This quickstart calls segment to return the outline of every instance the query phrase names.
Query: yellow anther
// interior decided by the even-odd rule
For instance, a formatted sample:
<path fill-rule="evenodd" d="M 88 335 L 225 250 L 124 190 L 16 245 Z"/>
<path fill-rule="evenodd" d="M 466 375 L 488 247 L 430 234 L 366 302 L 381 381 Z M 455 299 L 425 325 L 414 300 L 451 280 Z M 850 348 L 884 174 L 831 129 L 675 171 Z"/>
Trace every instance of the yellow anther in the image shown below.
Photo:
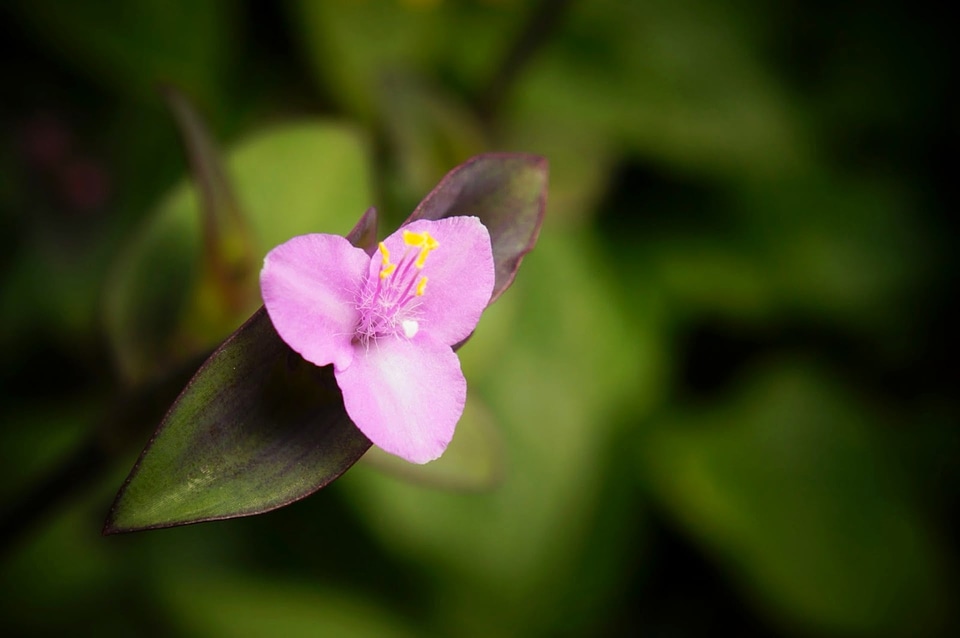
<path fill-rule="evenodd" d="M 390 264 L 390 255 L 389 251 L 383 242 L 379 242 L 379 250 L 382 255 L 382 263 L 384 267 Z"/>
<path fill-rule="evenodd" d="M 426 231 L 419 233 L 404 231 L 403 234 L 403 241 L 409 246 L 430 250 L 434 250 L 439 246 L 439 242 Z"/>
<path fill-rule="evenodd" d="M 391 275 L 396 269 L 396 264 L 388 264 L 382 267 L 379 275 L 381 279 L 385 279 Z"/>
<path fill-rule="evenodd" d="M 416 289 L 416 296 L 424 296 L 425 289 L 428 279 L 427 277 L 422 277 L 418 283 Z"/>
<path fill-rule="evenodd" d="M 431 250 L 426 247 L 422 247 L 420 252 L 415 262 L 415 266 L 417 269 L 421 269 L 424 267 L 426 259 Z"/>
<path fill-rule="evenodd" d="M 423 247 L 429 236 L 427 233 L 416 233 L 408 231 L 403 231 L 403 239 L 406 244 L 413 247 Z"/>

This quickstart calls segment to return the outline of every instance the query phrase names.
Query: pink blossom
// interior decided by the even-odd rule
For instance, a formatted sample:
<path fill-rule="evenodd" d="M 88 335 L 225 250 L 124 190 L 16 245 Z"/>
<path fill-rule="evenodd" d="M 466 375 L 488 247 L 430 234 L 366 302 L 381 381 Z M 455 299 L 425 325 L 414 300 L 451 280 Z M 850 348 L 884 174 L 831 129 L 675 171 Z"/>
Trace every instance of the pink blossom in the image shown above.
<path fill-rule="evenodd" d="M 448 445 L 464 407 L 467 387 L 453 346 L 471 334 L 491 297 L 496 276 L 489 232 L 476 217 L 454 216 L 438 220 L 419 220 L 406 225 L 380 243 L 372 257 L 340 235 L 313 234 L 296 237 L 274 248 L 265 258 L 260 281 L 265 306 L 279 337 L 308 361 L 321 367 L 332 363 L 347 413 L 365 436 L 382 449 L 415 463 L 424 463 L 439 457 Z"/>

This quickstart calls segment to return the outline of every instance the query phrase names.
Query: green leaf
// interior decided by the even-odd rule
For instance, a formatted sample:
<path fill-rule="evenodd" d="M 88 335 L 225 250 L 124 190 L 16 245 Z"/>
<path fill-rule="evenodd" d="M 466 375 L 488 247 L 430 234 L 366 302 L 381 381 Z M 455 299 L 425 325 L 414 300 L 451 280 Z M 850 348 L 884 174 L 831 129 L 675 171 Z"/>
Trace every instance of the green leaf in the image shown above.
<path fill-rule="evenodd" d="M 287 638 L 327 636 L 348 636 L 352 638 L 410 638 L 423 633 L 415 631 L 402 619 L 373 600 L 350 593 L 339 586 L 333 589 L 309 583 L 260 578 L 255 580 L 241 573 L 196 574 L 187 580 L 180 575 L 163 579 L 158 596 L 166 603 L 172 618 L 186 635 L 229 637 L 280 636 Z"/>
<path fill-rule="evenodd" d="M 257 296 L 247 298 L 245 307 L 236 306 L 226 315 L 220 296 L 204 286 L 202 218 L 193 186 L 186 179 L 168 195 L 138 237 L 133 240 L 117 264 L 107 289 L 105 312 L 109 338 L 123 375 L 133 382 L 143 381 L 165 369 L 211 350 L 242 323 L 260 304 Z M 313 121 L 276 127 L 251 137 L 227 155 L 224 169 L 253 240 L 257 264 L 270 248 L 296 235 L 312 232 L 346 232 L 358 213 L 368 207 L 374 198 L 366 140 L 355 129 L 336 122 Z M 215 161 L 211 152 L 202 153 L 207 167 Z"/>
<path fill-rule="evenodd" d="M 189 314 L 190 323 L 184 328 L 190 335 L 220 334 L 223 325 L 232 325 L 237 315 L 244 316 L 259 305 L 259 254 L 249 223 L 238 202 L 215 143 L 200 116 L 185 97 L 174 88 L 165 88 L 164 95 L 180 129 L 189 162 L 200 209 L 203 248 L 192 298 L 186 307 L 200 310 Z"/>
<path fill-rule="evenodd" d="M 590 135 L 672 166 L 717 173 L 768 174 L 787 172 L 804 163 L 808 155 L 801 123 L 775 76 L 768 73 L 761 47 L 740 15 L 704 0 L 649 0 L 645 2 L 572 2 L 566 19 L 506 98 L 504 115 L 511 128 L 550 126 L 559 139 L 571 132 Z"/>
<path fill-rule="evenodd" d="M 738 223 L 756 248 L 757 267 L 770 277 L 772 299 L 793 316 L 803 316 L 855 329 L 863 336 L 874 337 L 884 349 L 893 346 L 889 335 L 914 319 L 916 294 L 935 273 L 935 262 L 922 248 L 934 242 L 922 216 L 915 214 L 922 203 L 901 181 L 892 176 L 862 177 L 813 173 L 782 180 L 746 182 L 737 196 Z"/>
<path fill-rule="evenodd" d="M 789 317 L 794 322 L 801 318 L 849 330 L 858 339 L 871 339 L 882 352 L 900 347 L 898 335 L 914 317 L 916 293 L 936 273 L 935 258 L 924 254 L 922 247 L 930 243 L 930 231 L 919 216 L 912 214 L 919 204 L 895 178 L 861 178 L 813 172 L 782 179 L 758 179 L 740 182 L 725 205 L 722 201 L 715 207 L 716 226 L 696 229 L 693 225 L 661 232 L 657 228 L 643 236 L 641 249 L 633 251 L 653 266 L 670 299 L 686 313 L 720 315 L 741 322 L 771 322 Z"/>
<path fill-rule="evenodd" d="M 525 6 L 508 6 L 503 3 L 421 3 L 390 0 L 314 2 L 307 0 L 291 0 L 287 5 L 306 56 L 318 73 L 320 84 L 340 106 L 353 113 L 367 118 L 386 114 L 389 105 L 378 104 L 377 97 L 384 85 L 384 75 L 395 72 L 416 73 L 425 77 L 454 77 L 458 86 L 476 87 L 487 81 L 493 72 L 491 65 L 504 57 L 514 34 L 518 32 L 527 12 Z"/>
<path fill-rule="evenodd" d="M 600 211 L 602 198 L 606 195 L 617 170 L 618 144 L 581 127 L 569 127 L 559 136 L 556 126 L 541 118 L 531 118 L 522 122 L 508 121 L 496 139 L 496 147 L 518 149 L 548 157 L 550 161 L 551 184 L 550 195 L 550 222 L 552 227 L 585 227 Z"/>
<path fill-rule="evenodd" d="M 304 361 L 280 339 L 262 308 L 212 355 L 187 386 L 153 436 L 115 500 L 104 528 L 105 534 L 163 527 L 257 514 L 281 507 L 315 492 L 344 472 L 370 447 L 369 441 L 349 422 L 331 367 L 319 368 Z"/>
<path fill-rule="evenodd" d="M 425 80 L 407 73 L 394 73 L 384 80 L 384 87 L 378 94 L 384 134 L 395 168 L 389 176 L 393 179 L 388 185 L 396 201 L 409 203 L 410 208 L 452 167 L 485 150 L 489 145 L 486 140 L 479 121 L 463 103 L 457 101 L 454 96 Z"/>
<path fill-rule="evenodd" d="M 730 403 L 694 411 L 682 411 L 665 419 L 640 442 L 641 468 L 659 502 L 679 520 L 688 533 L 714 555 L 763 606 L 780 614 L 791 628 L 800 622 L 811 634 L 928 635 L 944 611 L 938 542 L 928 534 L 926 522 L 910 501 L 906 481 L 876 435 L 877 418 L 843 394 L 842 386 L 806 365 L 779 365 L 758 371 Z"/>
<path fill-rule="evenodd" d="M 361 461 L 381 471 L 413 483 L 450 490 L 469 491 L 486 491 L 499 485 L 503 478 L 504 453 L 502 435 L 490 410 L 476 396 L 468 395 L 464 412 L 456 428 L 455 436 L 440 458 L 423 465 L 413 464 L 373 446 Z"/>

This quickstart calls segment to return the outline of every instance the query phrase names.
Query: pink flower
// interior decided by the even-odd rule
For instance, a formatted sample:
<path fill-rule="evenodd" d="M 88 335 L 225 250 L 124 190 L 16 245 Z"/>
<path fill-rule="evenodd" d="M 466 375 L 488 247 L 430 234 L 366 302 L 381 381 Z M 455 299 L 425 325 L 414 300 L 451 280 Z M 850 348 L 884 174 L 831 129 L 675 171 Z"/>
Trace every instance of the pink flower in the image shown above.
<path fill-rule="evenodd" d="M 434 221 L 420 220 L 406 225 L 380 243 L 372 257 L 340 235 L 313 234 L 296 237 L 274 248 L 266 257 L 260 279 L 264 305 L 280 337 L 307 360 L 321 367 L 332 363 L 347 413 L 365 436 L 382 449 L 415 463 L 424 463 L 439 457 L 448 445 L 464 407 L 467 386 L 452 346 L 470 336 L 492 295 L 495 273 L 490 234 L 477 217 L 454 216 Z"/>

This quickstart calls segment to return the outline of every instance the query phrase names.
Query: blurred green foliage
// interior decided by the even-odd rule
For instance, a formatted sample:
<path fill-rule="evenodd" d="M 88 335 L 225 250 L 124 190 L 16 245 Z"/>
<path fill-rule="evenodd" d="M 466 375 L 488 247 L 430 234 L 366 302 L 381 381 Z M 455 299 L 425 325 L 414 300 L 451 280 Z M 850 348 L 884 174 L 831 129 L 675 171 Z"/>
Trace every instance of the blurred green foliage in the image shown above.
<path fill-rule="evenodd" d="M 396 0 L 205 3 L 102 0 L 76 3 L 10 2 L 0 10 L 4 50 L 0 164 L 0 423 L 3 504 L 17 502 L 105 421 L 128 390 L 168 365 L 209 349 L 244 318 L 212 311 L 201 278 L 201 226 L 176 128 L 155 86 L 176 85 L 194 101 L 224 149 L 240 208 L 253 229 L 259 255 L 294 233 L 347 231 L 368 205 L 380 206 L 389 229 L 454 165 L 485 149 L 542 153 L 552 162 L 547 219 L 537 248 L 461 353 L 472 399 L 449 459 L 415 474 L 373 458 L 308 500 L 265 516 L 105 539 L 98 535 L 110 499 L 159 419 L 138 423 L 111 445 L 109 464 L 17 534 L 2 534 L 0 628 L 11 635 L 64 634 L 78 628 L 107 635 L 687 635 L 725 630 L 756 636 L 929 636 L 957 634 L 958 452 L 953 293 L 957 273 L 945 133 L 951 38 L 946 17 L 914 3 L 835 4 L 637 0 Z"/>
<path fill-rule="evenodd" d="M 209 352 L 261 305 L 257 288 L 234 308 L 220 309 L 226 303 L 207 289 L 216 283 L 204 281 L 202 251 L 216 240 L 204 241 L 202 218 L 194 189 L 185 181 L 164 198 L 158 210 L 139 236 L 130 242 L 120 258 L 106 293 L 106 327 L 122 372 L 132 380 L 144 379 L 201 352 Z M 256 268 L 249 274 L 256 283 L 262 258 L 271 248 L 291 237 L 315 231 L 320 218 L 335 232 L 346 234 L 373 196 L 367 145 L 358 132 L 336 122 L 305 122 L 258 133 L 229 155 L 228 161 L 231 183 L 235 183 L 240 216 L 247 221 Z"/>

